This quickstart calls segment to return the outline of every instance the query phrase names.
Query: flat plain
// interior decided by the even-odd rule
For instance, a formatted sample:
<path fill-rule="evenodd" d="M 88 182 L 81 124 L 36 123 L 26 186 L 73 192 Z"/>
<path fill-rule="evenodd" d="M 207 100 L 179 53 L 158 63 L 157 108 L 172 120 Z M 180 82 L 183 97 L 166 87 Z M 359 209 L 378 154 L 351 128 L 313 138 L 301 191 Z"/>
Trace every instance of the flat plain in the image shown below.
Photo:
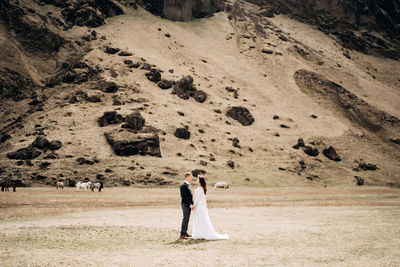
<path fill-rule="evenodd" d="M 179 193 L 175 188 L 154 189 L 122 188 L 107 188 L 102 192 L 79 191 L 69 188 L 62 190 L 47 187 L 17 188 L 17 192 L 1 192 L 0 197 L 0 266 L 217 266 L 399 266 L 400 242 L 400 189 L 372 187 L 352 188 L 339 187 L 323 188 L 231 188 L 227 190 L 209 190 L 207 196 L 210 216 L 216 230 L 230 235 L 230 239 L 224 241 L 178 240 L 181 217 Z"/>

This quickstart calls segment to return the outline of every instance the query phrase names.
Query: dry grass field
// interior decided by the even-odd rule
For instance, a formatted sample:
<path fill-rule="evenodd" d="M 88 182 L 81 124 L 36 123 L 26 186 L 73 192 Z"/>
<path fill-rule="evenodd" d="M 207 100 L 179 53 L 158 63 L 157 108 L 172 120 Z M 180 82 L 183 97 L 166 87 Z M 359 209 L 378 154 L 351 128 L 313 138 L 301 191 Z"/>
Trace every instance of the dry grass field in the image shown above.
<path fill-rule="evenodd" d="M 177 240 L 181 217 L 178 190 L 172 188 L 158 189 L 105 188 L 104 192 L 84 192 L 69 188 L 62 190 L 42 188 L 18 188 L 18 192 L 1 192 L 0 197 L 0 266 L 270 266 L 400 266 L 400 191 L 396 189 L 371 187 L 357 188 L 234 188 L 226 191 L 210 190 L 208 196 L 210 215 L 215 227 L 219 232 L 229 234 L 231 238 L 225 241 L 209 241 Z"/>

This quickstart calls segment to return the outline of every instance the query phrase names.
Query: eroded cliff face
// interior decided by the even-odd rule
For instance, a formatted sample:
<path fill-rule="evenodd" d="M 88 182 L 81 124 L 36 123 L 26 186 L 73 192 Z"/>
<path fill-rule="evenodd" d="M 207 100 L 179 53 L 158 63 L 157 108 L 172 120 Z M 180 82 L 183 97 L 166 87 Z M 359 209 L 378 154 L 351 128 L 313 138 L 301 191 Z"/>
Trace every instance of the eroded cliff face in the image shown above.
<path fill-rule="evenodd" d="M 193 1 L 191 0 L 164 0 L 164 4 L 163 13 L 165 17 L 171 20 L 176 21 L 188 21 L 192 19 Z"/>
<path fill-rule="evenodd" d="M 158 0 L 149 2 L 140 0 L 138 3 L 155 15 L 162 16 L 170 20 L 177 21 L 188 21 L 192 19 L 208 17 L 217 12 L 224 10 L 224 0 Z"/>
<path fill-rule="evenodd" d="M 342 42 L 346 48 L 354 49 L 363 53 L 377 55 L 396 59 L 400 59 L 400 2 L 397 0 L 385 0 L 381 1 L 369 0 L 264 0 L 248 0 L 248 2 L 258 5 L 262 8 L 261 14 L 271 16 L 274 14 L 285 14 L 309 24 L 317 25 L 322 31 L 336 35 Z"/>

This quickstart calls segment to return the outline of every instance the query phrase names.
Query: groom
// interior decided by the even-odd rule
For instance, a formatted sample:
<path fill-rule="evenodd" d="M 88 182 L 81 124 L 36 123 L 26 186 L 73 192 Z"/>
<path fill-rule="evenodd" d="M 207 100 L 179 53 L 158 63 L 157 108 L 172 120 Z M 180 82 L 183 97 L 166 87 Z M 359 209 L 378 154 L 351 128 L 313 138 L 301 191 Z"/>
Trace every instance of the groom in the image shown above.
<path fill-rule="evenodd" d="M 190 182 L 192 181 L 193 177 L 191 172 L 186 172 L 185 175 L 185 179 L 184 183 L 180 186 L 181 201 L 181 205 L 183 212 L 183 218 L 181 228 L 181 233 L 180 237 L 181 239 L 185 239 L 191 237 L 187 232 L 188 226 L 191 210 L 193 210 L 193 202 L 192 193 L 190 187 Z"/>

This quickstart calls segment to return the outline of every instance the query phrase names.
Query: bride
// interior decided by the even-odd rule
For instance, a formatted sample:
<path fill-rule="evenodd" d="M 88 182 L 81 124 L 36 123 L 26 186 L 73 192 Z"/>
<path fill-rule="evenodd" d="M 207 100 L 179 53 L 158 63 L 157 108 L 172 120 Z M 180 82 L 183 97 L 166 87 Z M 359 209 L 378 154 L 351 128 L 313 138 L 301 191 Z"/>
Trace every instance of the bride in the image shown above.
<path fill-rule="evenodd" d="M 221 239 L 229 239 L 229 236 L 225 234 L 218 234 L 214 229 L 209 217 L 206 201 L 207 186 L 207 182 L 203 176 L 199 176 L 198 181 L 199 187 L 195 190 L 194 195 L 194 210 L 193 229 L 192 238 L 195 239 L 218 240 Z"/>

